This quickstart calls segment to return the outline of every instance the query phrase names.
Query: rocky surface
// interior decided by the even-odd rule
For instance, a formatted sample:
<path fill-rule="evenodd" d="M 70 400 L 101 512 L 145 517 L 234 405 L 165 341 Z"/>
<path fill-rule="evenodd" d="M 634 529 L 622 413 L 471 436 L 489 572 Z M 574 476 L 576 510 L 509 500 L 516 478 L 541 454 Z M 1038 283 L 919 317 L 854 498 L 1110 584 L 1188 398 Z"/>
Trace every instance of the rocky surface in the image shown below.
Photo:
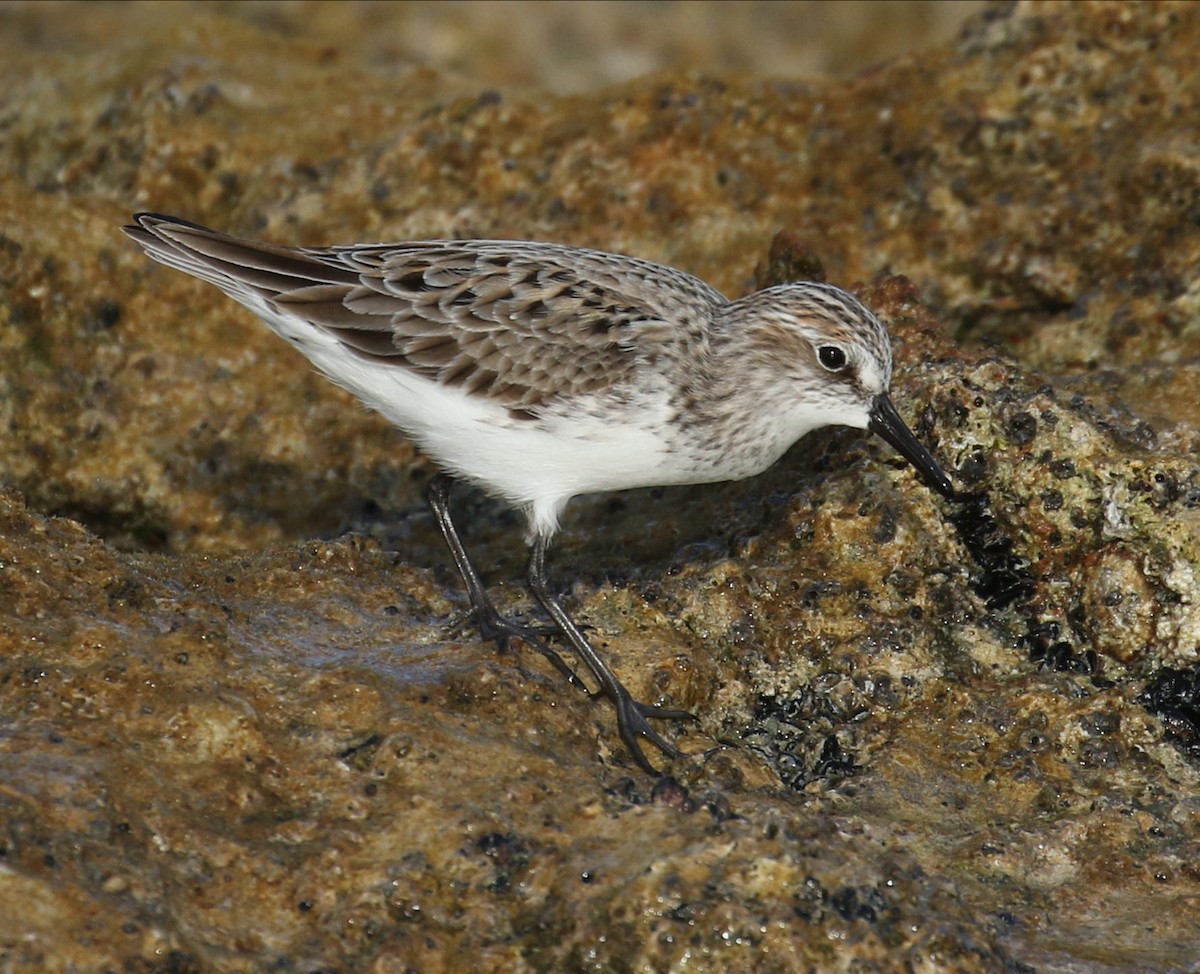
<path fill-rule="evenodd" d="M 1200 364 L 1199 10 L 1188 4 L 1022 4 L 989 9 L 957 39 L 836 84 L 698 72 L 663 74 L 570 97 L 510 93 L 357 57 L 354 37 L 309 40 L 191 8 L 172 24 L 105 7 L 117 30 L 60 52 L 33 30 L 3 32 L 0 190 L 0 959 L 12 971 L 902 970 L 1193 971 L 1200 928 L 1200 504 L 1196 379 Z M 361 410 L 220 294 L 147 261 L 115 231 L 133 209 L 154 209 L 288 243 L 462 234 L 565 240 L 666 260 L 735 294 L 821 260 L 830 280 L 863 289 L 897 334 L 896 402 L 965 491 L 959 504 L 933 497 L 882 444 L 840 431 L 816 435 L 750 483 L 580 499 L 552 559 L 569 604 L 637 695 L 694 710 L 700 723 L 670 730 L 688 755 L 654 780 L 632 769 L 605 705 L 572 691 L 533 654 L 501 654 L 443 625 L 464 603 L 420 495 L 430 470 L 397 433 Z M 505 608 L 524 612 L 518 520 L 483 498 L 463 495 L 463 521 Z"/>

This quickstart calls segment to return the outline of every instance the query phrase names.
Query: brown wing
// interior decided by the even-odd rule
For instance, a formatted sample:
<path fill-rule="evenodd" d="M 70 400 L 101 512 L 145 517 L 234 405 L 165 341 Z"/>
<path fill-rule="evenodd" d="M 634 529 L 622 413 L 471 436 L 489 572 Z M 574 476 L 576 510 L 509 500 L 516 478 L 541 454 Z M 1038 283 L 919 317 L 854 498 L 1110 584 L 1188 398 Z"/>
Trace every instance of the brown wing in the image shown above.
<path fill-rule="evenodd" d="M 439 241 L 326 248 L 286 248 L 234 238 L 168 217 L 139 213 L 137 226 L 126 229 L 157 259 L 217 284 L 238 300 L 298 316 L 333 335 L 359 355 L 408 369 L 477 394 L 494 397 L 518 413 L 532 411 L 556 396 L 585 394 L 630 376 L 645 345 L 697 327 L 724 298 L 694 277 L 662 265 L 583 249 L 515 241 Z"/>
<path fill-rule="evenodd" d="M 539 250 L 527 254 L 518 244 L 502 250 L 495 242 L 433 243 L 385 251 L 342 249 L 313 255 L 354 265 L 360 276 L 355 286 L 318 285 L 279 294 L 274 303 L 321 325 L 358 353 L 408 368 L 467 391 L 496 398 L 512 409 L 529 410 L 556 396 L 589 393 L 628 376 L 636 364 L 635 337 L 641 327 L 660 319 L 603 279 L 561 259 L 564 254 Z"/>

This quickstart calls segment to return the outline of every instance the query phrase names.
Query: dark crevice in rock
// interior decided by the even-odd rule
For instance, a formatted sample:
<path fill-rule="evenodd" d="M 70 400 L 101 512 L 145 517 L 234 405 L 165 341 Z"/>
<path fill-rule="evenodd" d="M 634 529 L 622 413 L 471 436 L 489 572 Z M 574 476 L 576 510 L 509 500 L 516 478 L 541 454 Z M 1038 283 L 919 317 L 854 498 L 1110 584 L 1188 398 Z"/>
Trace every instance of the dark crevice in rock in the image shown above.
<path fill-rule="evenodd" d="M 1135 699 L 1163 721 L 1165 737 L 1173 743 L 1193 762 L 1200 762 L 1200 663 L 1188 669 L 1162 668 Z"/>
<path fill-rule="evenodd" d="M 1099 658 L 1093 649 L 1080 650 L 1062 636 L 1062 626 L 1057 620 L 1037 618 L 1032 602 L 1036 592 L 1036 581 L 1027 560 L 1014 553 L 1012 540 L 1004 536 L 990 508 L 990 499 L 985 492 L 959 495 L 950 520 L 979 570 L 971 579 L 972 587 L 992 611 L 1015 610 L 1024 628 L 1019 641 L 1028 651 L 1030 661 L 1051 670 L 1096 674 L 1099 668 Z"/>

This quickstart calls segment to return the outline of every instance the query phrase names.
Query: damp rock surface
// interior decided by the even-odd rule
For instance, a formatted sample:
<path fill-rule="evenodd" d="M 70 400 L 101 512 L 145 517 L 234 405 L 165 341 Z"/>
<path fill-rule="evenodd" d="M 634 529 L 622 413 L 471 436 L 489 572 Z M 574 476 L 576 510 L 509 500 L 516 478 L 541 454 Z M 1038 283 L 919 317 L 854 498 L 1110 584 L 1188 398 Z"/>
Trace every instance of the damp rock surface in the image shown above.
<path fill-rule="evenodd" d="M 699 71 L 670 72 L 567 97 L 479 88 L 465 78 L 356 58 L 352 35 L 320 42 L 206 11 L 91 38 L 79 49 L 39 48 L 36 14 L 4 34 L 0 188 L 0 961 L 12 971 L 592 971 L 725 970 L 1192 971 L 1200 928 L 1200 492 L 1195 376 L 1200 365 L 1200 161 L 1194 129 L 1200 14 L 1191 4 L 1050 4 L 992 6 L 951 41 L 836 83 Z M 735 295 L 803 271 L 858 290 L 894 329 L 896 405 L 956 480 L 958 501 L 934 496 L 885 444 L 843 430 L 814 434 L 766 474 L 748 482 L 578 499 L 550 559 L 567 604 L 636 696 L 699 715 L 665 731 L 688 755 L 651 779 L 630 763 L 607 705 L 570 687 L 534 653 L 503 653 L 445 625 L 466 606 L 421 495 L 431 469 L 408 444 L 217 291 L 146 260 L 116 229 L 143 208 L 290 244 L 460 235 L 554 239 L 668 261 Z M 455 506 L 504 611 L 527 618 L 520 518 L 466 491 Z"/>

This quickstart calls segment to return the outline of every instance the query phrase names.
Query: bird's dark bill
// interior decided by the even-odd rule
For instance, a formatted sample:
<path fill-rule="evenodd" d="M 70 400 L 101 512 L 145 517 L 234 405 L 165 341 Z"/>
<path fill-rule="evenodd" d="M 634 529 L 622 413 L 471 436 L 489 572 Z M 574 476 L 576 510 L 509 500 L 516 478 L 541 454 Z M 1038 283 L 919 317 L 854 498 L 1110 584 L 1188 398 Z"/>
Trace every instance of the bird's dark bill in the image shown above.
<path fill-rule="evenodd" d="M 947 497 L 954 497 L 954 487 L 931 453 L 919 442 L 895 409 L 888 395 L 882 392 L 874 400 L 871 408 L 868 429 L 880 436 L 890 444 L 916 468 L 929 486 Z"/>

